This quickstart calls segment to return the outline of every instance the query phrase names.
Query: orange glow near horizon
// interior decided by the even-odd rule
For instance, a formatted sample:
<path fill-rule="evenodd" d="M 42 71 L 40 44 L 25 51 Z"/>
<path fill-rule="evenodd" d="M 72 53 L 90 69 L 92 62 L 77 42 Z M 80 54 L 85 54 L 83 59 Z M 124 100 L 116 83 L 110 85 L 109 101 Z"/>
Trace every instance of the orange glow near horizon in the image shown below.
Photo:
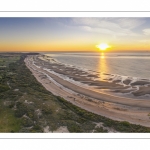
<path fill-rule="evenodd" d="M 112 43 L 111 46 L 107 44 L 101 44 L 97 45 L 93 42 L 89 43 L 84 43 L 77 41 L 78 42 L 65 40 L 63 41 L 49 41 L 51 42 L 45 41 L 34 41 L 26 42 L 28 41 L 21 42 L 17 41 L 19 42 L 2 42 L 0 45 L 0 51 L 16 51 L 20 52 L 23 51 L 32 52 L 41 51 L 39 52 L 46 51 L 71 51 L 91 51 L 96 52 L 100 51 L 105 53 L 106 52 L 113 52 L 118 51 L 116 52 L 133 51 L 140 51 L 138 52 L 146 51 L 150 51 L 149 46 L 150 48 L 150 44 L 136 43 L 138 44 L 130 43 Z"/>
<path fill-rule="evenodd" d="M 145 45 L 145 46 L 139 44 L 133 45 L 135 44 L 130 45 L 128 44 L 124 45 L 126 44 L 119 45 L 115 44 L 115 46 L 111 47 L 112 48 L 108 47 L 107 48 L 104 44 L 104 48 L 102 44 L 102 46 L 95 46 L 95 44 L 93 43 L 88 44 L 84 44 L 78 43 L 80 44 L 72 43 L 59 43 L 59 41 L 56 45 L 56 43 L 38 43 L 32 42 L 34 43 L 12 43 L 6 44 L 2 43 L 0 46 L 0 51 L 26 51 L 30 52 L 34 51 L 71 51 L 88 51 L 99 52 L 97 51 L 106 52 L 114 52 L 116 51 L 120 52 L 129 51 L 137 51 L 141 52 L 144 51 L 150 51 L 149 47 L 150 47 L 149 45 Z"/>

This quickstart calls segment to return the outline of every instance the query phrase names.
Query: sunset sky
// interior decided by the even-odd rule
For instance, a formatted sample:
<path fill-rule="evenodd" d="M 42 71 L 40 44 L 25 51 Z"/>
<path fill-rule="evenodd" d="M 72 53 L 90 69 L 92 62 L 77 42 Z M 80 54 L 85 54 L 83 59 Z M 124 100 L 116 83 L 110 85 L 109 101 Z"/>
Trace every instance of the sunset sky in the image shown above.
<path fill-rule="evenodd" d="M 103 43 L 105 43 L 109 45 L 106 51 L 150 51 L 150 18 L 117 18 L 113 17 L 107 18 L 88 18 L 83 18 L 0 18 L 0 51 L 100 51 L 96 45 Z"/>

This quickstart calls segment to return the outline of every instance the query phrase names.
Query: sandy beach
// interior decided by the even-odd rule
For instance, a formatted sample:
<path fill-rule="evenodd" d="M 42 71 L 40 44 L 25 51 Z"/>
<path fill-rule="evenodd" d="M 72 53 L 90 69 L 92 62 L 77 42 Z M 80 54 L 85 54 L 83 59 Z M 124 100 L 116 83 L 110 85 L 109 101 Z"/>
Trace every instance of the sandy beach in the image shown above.
<path fill-rule="evenodd" d="M 107 88 L 107 87 L 111 88 L 115 90 L 119 88 L 121 90 L 125 90 L 129 87 L 128 86 L 129 81 L 128 80 L 124 83 L 128 85 L 125 87 L 121 85 L 118 85 L 112 82 L 104 82 L 94 81 L 89 78 L 96 77 L 98 78 L 98 75 L 86 75 L 85 71 L 80 72 L 77 70 L 69 68 L 64 68 L 64 66 L 60 64 L 56 64 L 52 66 L 49 65 L 45 62 L 33 56 L 28 56 L 25 60 L 26 65 L 39 82 L 49 91 L 53 93 L 55 95 L 63 97 L 66 100 L 84 109 L 97 114 L 110 118 L 114 120 L 125 121 L 132 123 L 150 127 L 150 115 L 149 117 L 150 111 L 150 100 L 141 99 L 143 100 L 122 97 L 116 96 L 109 94 L 104 93 L 91 90 L 87 88 L 84 88 L 81 86 L 76 85 L 66 80 L 65 80 L 54 74 L 49 72 L 45 68 L 53 70 L 55 73 L 55 70 L 58 74 L 60 70 L 61 74 L 63 72 L 71 77 L 75 80 L 82 80 L 83 84 L 85 82 L 89 84 L 89 85 L 93 84 L 94 86 L 98 85 L 102 88 Z M 149 92 L 148 88 L 140 88 L 139 91 L 135 92 L 137 95 L 141 93 Z M 137 84 L 145 84 L 148 82 L 144 81 L 139 83 L 134 83 Z M 37 60 L 35 65 L 33 64 L 35 58 Z M 121 91 L 124 92 L 126 91 Z"/>

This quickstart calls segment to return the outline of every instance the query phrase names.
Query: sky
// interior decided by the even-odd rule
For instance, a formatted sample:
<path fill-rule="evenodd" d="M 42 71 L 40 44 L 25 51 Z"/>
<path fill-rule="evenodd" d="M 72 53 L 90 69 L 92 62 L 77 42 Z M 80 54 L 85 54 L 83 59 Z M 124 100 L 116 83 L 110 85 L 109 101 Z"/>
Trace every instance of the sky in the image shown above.
<path fill-rule="evenodd" d="M 90 18 L 86 17 L 79 17 L 67 18 L 69 17 L 56 18 L 52 17 L 48 18 L 39 18 L 0 18 L 0 51 L 42 51 L 97 51 L 97 52 L 101 50 L 96 46 L 104 42 L 110 46 L 105 50 L 110 52 L 119 51 L 138 51 L 142 52 L 146 51 L 150 51 L 150 18 L 138 18 L 140 17 L 135 18 L 131 17 L 127 18 L 124 17 L 120 18 L 115 17 L 105 18 L 104 17 L 100 18 L 94 17 Z"/>

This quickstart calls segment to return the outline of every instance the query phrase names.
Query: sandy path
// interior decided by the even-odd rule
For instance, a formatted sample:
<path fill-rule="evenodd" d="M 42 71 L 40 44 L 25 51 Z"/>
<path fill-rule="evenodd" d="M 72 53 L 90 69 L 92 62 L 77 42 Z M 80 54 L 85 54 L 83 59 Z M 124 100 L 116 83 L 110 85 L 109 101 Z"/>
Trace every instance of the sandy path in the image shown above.
<path fill-rule="evenodd" d="M 102 93 L 100 93 L 86 89 L 83 88 L 73 84 L 58 77 L 57 76 L 46 71 L 41 68 L 38 68 L 33 65 L 30 57 L 29 57 L 25 59 L 25 62 L 27 66 L 31 71 L 36 78 L 44 87 L 55 95 L 58 95 L 64 98 L 69 101 L 75 105 L 76 105 L 91 112 L 116 120 L 128 121 L 135 124 L 140 124 L 146 126 L 150 126 L 150 120 L 148 115 L 150 112 L 150 102 L 147 100 L 135 100 L 127 98 L 116 97 Z M 45 73 L 51 77 L 51 78 L 59 83 L 65 87 L 74 91 L 78 93 L 82 93 L 82 94 L 93 98 L 97 100 L 90 101 L 78 95 L 70 93 L 62 88 L 58 86 L 47 78 L 42 79 L 44 78 L 40 77 Z"/>

